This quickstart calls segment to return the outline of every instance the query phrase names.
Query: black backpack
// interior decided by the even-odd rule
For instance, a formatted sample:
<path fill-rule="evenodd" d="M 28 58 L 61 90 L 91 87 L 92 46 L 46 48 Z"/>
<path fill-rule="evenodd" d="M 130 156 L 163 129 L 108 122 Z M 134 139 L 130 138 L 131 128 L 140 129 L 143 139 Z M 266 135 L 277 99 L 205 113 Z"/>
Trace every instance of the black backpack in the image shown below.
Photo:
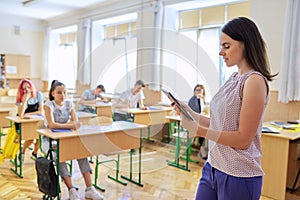
<path fill-rule="evenodd" d="M 54 162 L 51 149 L 49 150 L 46 157 L 38 157 L 36 160 L 35 164 L 37 175 L 37 181 L 39 189 L 39 191 L 43 192 L 47 196 L 55 198 L 58 195 L 57 188 L 60 185 L 57 185 L 57 176 L 56 171 L 54 166 Z M 47 158 L 51 157 L 50 158 L 50 159 Z"/>

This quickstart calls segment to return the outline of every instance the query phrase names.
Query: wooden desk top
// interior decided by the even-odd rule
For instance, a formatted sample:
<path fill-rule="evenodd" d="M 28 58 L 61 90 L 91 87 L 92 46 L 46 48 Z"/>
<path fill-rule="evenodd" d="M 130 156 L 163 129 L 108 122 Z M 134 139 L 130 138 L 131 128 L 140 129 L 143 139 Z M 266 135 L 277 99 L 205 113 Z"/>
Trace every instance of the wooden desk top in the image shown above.
<path fill-rule="evenodd" d="M 262 135 L 271 137 L 275 137 L 291 140 L 295 140 L 300 139 L 300 125 L 297 125 L 297 128 L 294 130 L 284 129 L 277 127 L 275 128 L 277 129 L 281 132 L 279 134 L 273 133 L 262 133 Z M 270 123 L 271 122 L 267 122 L 263 124 L 263 126 L 268 127 L 268 126 L 275 127 L 275 126 Z"/>
<path fill-rule="evenodd" d="M 74 137 L 82 135 L 86 136 L 87 135 L 92 135 L 97 134 L 114 132 L 130 130 L 135 129 L 145 128 L 148 126 L 125 121 L 116 121 L 118 122 L 114 122 L 110 125 L 102 126 L 97 126 L 85 125 L 81 126 L 78 130 L 74 130 L 69 132 L 53 132 L 49 129 L 37 129 L 37 131 L 40 135 L 44 135 L 50 138 L 55 139 L 60 139 L 65 138 Z"/>
<path fill-rule="evenodd" d="M 152 106 L 150 106 L 149 109 L 145 110 L 144 110 L 137 108 L 123 108 L 119 109 L 120 111 L 133 114 L 151 113 L 158 112 L 163 112 L 170 111 L 173 109 L 169 107 Z"/>
<path fill-rule="evenodd" d="M 171 115 L 173 116 L 169 115 L 171 116 L 167 116 L 164 118 L 176 121 L 181 121 L 181 119 L 180 115 Z"/>
<path fill-rule="evenodd" d="M 79 111 L 77 112 L 76 113 L 78 118 L 80 119 L 85 118 L 90 118 L 98 116 L 97 115 L 93 113 Z"/>
<path fill-rule="evenodd" d="M 110 102 L 104 102 L 98 101 L 100 102 L 92 103 L 94 104 L 88 103 L 82 104 L 86 106 L 97 107 L 111 107 L 112 105 L 112 103 Z"/>
<path fill-rule="evenodd" d="M 6 119 L 8 119 L 17 123 L 27 123 L 32 122 L 43 121 L 44 119 L 43 117 L 39 117 L 27 119 L 21 119 L 21 118 L 16 116 L 12 117 L 13 116 L 7 116 Z"/>
<path fill-rule="evenodd" d="M 262 133 L 262 135 L 271 137 L 275 137 L 282 138 L 290 140 L 295 140 L 300 139 L 300 130 L 296 131 L 282 130 L 281 129 L 279 134 L 273 133 Z"/>
<path fill-rule="evenodd" d="M 12 110 L 13 107 L 0 107 L 0 112 L 10 112 L 8 111 Z"/>

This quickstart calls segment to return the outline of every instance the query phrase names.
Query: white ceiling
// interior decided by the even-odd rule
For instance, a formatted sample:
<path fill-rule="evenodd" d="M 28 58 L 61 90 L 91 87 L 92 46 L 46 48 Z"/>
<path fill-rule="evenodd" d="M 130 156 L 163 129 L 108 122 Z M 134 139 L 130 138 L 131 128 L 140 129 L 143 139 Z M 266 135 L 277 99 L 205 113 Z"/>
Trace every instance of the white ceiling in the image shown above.
<path fill-rule="evenodd" d="M 99 5 L 107 3 L 113 3 L 125 1 L 126 0 L 0 0 L 0 14 L 9 14 L 47 20 L 48 19 L 71 12 L 84 9 L 84 8 L 91 7 L 94 5 Z M 237 1 L 248 1 L 246 0 L 162 0 L 166 3 L 177 3 L 172 7 L 177 10 L 182 10 L 209 6 L 218 4 L 222 4 Z M 26 1 L 32 1 L 26 7 L 21 3 Z M 131 0 L 127 0 L 128 3 Z M 146 1 L 142 0 L 140 1 Z"/>
<path fill-rule="evenodd" d="M 47 19 L 61 15 L 70 12 L 88 7 L 94 4 L 98 4 L 108 0 L 34 0 L 29 4 L 27 6 L 23 6 L 22 2 L 29 1 L 27 0 L 0 0 L 0 13 L 18 15 L 23 16 L 40 19 Z"/>

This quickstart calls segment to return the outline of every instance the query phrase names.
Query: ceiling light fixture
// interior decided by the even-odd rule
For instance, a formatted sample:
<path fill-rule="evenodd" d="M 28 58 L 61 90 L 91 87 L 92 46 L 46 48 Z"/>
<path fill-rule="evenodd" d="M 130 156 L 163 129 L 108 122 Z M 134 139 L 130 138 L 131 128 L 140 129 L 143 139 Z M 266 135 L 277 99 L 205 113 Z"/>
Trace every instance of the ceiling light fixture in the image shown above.
<path fill-rule="evenodd" d="M 31 6 L 41 1 L 42 0 L 26 0 L 22 2 L 22 5 L 27 7 L 30 6 Z"/>

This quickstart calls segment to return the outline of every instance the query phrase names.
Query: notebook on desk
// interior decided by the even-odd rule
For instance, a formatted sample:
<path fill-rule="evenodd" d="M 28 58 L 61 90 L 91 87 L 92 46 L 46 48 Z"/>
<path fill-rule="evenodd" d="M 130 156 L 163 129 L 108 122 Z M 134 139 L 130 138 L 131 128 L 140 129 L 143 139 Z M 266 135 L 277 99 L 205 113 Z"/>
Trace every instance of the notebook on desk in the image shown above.
<path fill-rule="evenodd" d="M 262 130 L 263 133 L 270 133 L 279 134 L 280 133 L 279 130 L 275 129 L 277 128 L 271 127 L 263 127 Z"/>
<path fill-rule="evenodd" d="M 72 130 L 70 129 L 51 129 L 51 132 L 72 132 Z"/>
<path fill-rule="evenodd" d="M 291 124 L 283 122 L 273 121 L 275 122 L 271 122 L 271 124 L 279 127 L 285 129 L 292 129 L 293 130 L 297 128 L 294 124 Z"/>

